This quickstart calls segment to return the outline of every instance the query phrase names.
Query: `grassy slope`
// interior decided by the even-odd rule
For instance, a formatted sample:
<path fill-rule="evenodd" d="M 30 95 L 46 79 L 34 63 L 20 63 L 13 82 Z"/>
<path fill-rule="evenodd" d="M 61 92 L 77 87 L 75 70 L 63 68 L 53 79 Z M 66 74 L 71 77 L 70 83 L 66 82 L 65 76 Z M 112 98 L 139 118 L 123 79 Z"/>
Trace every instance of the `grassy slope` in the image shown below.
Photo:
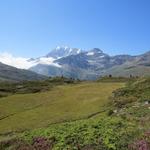
<path fill-rule="evenodd" d="M 133 82 L 129 82 L 125 88 L 119 89 L 115 92 L 112 98 L 113 104 L 110 103 L 110 110 L 113 109 L 111 113 L 107 110 L 108 114 L 99 115 L 93 118 L 67 123 L 52 125 L 47 128 L 38 129 L 23 133 L 22 136 L 24 138 L 28 141 L 33 141 L 33 137 L 40 137 L 55 138 L 56 142 L 54 144 L 53 149 L 58 150 L 62 149 L 65 150 L 69 149 L 74 150 L 129 150 L 149 150 L 150 148 L 150 115 L 150 79 L 143 78 Z M 40 143 L 43 145 L 45 143 Z"/>
<path fill-rule="evenodd" d="M 38 93 L 46 91 L 50 91 L 53 87 L 60 85 L 73 84 L 79 83 L 80 81 L 67 78 L 61 77 L 54 77 L 52 78 L 48 78 L 47 80 L 29 81 L 15 82 L 17 83 L 11 82 L 6 82 L 8 81 L 2 82 L 0 84 L 0 98 L 3 97 L 5 97 L 16 94 L 25 94 L 34 93 Z"/>
<path fill-rule="evenodd" d="M 47 126 L 52 123 L 61 122 L 68 120 L 73 120 L 87 117 L 92 114 L 100 111 L 104 109 L 104 105 L 108 102 L 108 97 L 111 95 L 112 91 L 125 85 L 122 83 L 92 83 L 83 83 L 75 85 L 68 85 L 58 86 L 47 92 L 31 94 L 20 94 L 7 97 L 0 99 L 0 133 L 4 133 L 14 131 L 18 131 L 28 129 L 32 129 L 34 128 Z"/>

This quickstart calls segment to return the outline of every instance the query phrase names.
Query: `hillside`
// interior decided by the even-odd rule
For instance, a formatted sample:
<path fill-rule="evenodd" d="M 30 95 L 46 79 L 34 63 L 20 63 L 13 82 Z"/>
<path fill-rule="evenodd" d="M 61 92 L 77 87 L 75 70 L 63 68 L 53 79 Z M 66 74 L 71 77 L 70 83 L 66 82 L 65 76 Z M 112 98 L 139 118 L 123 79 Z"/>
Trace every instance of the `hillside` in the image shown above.
<path fill-rule="evenodd" d="M 150 52 L 148 52 L 146 53 L 135 57 L 129 61 L 125 62 L 125 63 L 120 65 L 114 66 L 113 67 L 106 70 L 105 71 L 103 74 L 104 75 L 112 74 L 114 76 L 124 76 L 129 77 L 130 75 L 137 76 L 149 76 L 150 74 Z"/>
<path fill-rule="evenodd" d="M 0 81 L 17 81 L 32 80 L 39 80 L 46 79 L 46 77 L 42 75 L 40 75 L 34 72 L 26 70 L 20 69 L 16 69 L 18 68 L 13 67 L 0 63 Z"/>

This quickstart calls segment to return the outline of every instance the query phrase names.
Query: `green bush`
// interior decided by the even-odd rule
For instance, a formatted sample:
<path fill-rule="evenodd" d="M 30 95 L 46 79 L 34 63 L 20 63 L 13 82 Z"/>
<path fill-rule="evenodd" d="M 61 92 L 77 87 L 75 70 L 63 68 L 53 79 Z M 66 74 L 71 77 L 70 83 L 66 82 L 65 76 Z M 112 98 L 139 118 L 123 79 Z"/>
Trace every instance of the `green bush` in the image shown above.
<path fill-rule="evenodd" d="M 85 120 L 81 121 L 77 121 L 70 123 L 65 123 L 57 125 L 53 125 L 46 129 L 40 129 L 29 132 L 25 132 L 22 136 L 25 140 L 30 141 L 35 137 L 41 136 L 43 137 L 52 138 L 50 137 L 55 137 L 56 141 L 55 140 L 54 150 L 67 149 L 75 150 L 82 149 L 89 147 L 93 148 L 95 150 L 101 150 L 99 149 L 108 150 L 127 150 L 128 145 L 131 141 L 135 140 L 134 139 L 139 133 L 138 129 L 137 129 L 135 124 L 131 123 L 130 124 L 124 120 L 120 118 L 114 117 L 113 118 L 109 117 L 103 117 L 105 118 L 95 119 Z"/>

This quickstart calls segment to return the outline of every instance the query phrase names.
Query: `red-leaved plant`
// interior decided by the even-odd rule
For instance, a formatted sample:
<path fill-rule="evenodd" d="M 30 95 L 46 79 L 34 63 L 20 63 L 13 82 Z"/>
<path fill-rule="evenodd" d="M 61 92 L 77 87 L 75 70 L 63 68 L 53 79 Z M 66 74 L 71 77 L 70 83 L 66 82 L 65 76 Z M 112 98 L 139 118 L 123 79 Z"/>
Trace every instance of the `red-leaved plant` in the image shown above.
<path fill-rule="evenodd" d="M 134 142 L 135 143 L 130 144 L 128 148 L 131 150 L 150 150 L 150 132 L 146 132 L 143 137 L 142 139 L 141 137 L 141 139 Z"/>
<path fill-rule="evenodd" d="M 35 150 L 51 150 L 53 146 L 55 140 L 52 138 L 53 139 L 49 139 L 42 137 L 37 137 L 33 139 L 33 144 L 32 144 Z"/>

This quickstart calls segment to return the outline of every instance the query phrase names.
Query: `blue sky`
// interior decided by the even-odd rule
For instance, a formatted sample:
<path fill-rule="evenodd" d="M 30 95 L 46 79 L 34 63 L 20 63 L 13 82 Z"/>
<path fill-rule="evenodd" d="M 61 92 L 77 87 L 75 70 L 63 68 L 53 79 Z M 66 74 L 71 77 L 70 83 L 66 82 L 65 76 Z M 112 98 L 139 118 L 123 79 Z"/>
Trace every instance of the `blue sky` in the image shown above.
<path fill-rule="evenodd" d="M 54 48 L 58 45 L 67 45 L 71 47 L 75 47 L 85 49 L 90 49 L 96 47 L 100 47 L 103 51 L 112 55 L 128 53 L 133 55 L 140 54 L 149 50 L 150 50 L 150 0 L 0 0 L 0 52 L 6 51 L 11 53 L 17 56 L 30 57 L 36 57 L 44 55 Z"/>

